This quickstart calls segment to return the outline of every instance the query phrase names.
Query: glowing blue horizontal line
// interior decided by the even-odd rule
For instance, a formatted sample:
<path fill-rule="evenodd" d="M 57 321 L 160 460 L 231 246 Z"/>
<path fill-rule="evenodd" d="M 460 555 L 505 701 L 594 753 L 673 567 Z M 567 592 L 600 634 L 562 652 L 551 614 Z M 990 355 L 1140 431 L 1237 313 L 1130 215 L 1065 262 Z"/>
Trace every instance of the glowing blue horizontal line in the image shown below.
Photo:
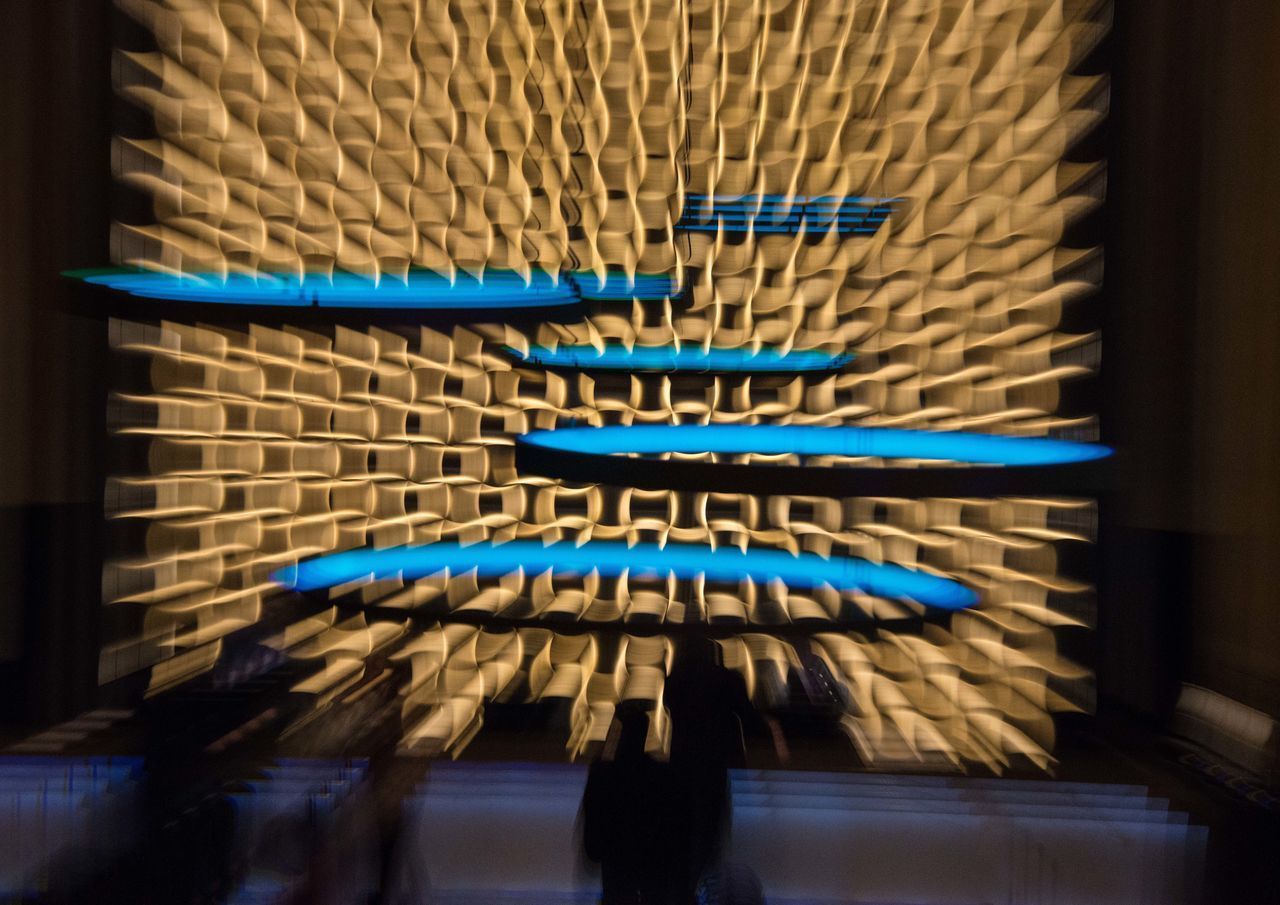
<path fill-rule="evenodd" d="M 804 219 L 804 212 L 795 211 L 778 216 L 782 212 L 766 211 L 743 211 L 721 210 L 717 209 L 709 212 L 699 212 L 699 220 L 719 219 L 744 221 L 755 220 L 779 221 Z"/>
<path fill-rule="evenodd" d="M 610 343 L 601 349 L 588 345 L 562 345 L 555 348 L 534 345 L 526 354 L 508 347 L 509 352 L 532 364 L 605 370 L 670 372 L 679 371 L 787 372 L 836 370 L 853 360 L 853 355 L 845 353 L 834 354 L 815 350 L 794 350 L 787 352 L 766 348 L 755 351 L 743 348 L 713 348 L 705 350 L 696 346 L 627 347 Z"/>
<path fill-rule="evenodd" d="M 693 220 L 697 222 L 708 222 L 716 219 L 738 221 L 760 221 L 779 222 L 800 220 L 869 218 L 887 219 L 887 212 L 869 209 L 847 210 L 793 210 L 788 212 L 778 211 L 741 211 L 716 209 L 708 211 L 698 211 L 688 212 L 682 220 Z"/>
<path fill-rule="evenodd" d="M 677 228 L 684 231 L 737 233 L 741 232 L 795 234 L 799 232 L 799 224 L 788 226 L 775 226 L 755 224 L 747 225 L 723 224 L 678 224 Z M 879 230 L 872 228 L 841 226 L 836 231 L 843 233 L 857 232 L 874 233 Z M 828 230 L 831 225 L 811 225 L 809 232 L 816 232 Z"/>
<path fill-rule="evenodd" d="M 798 196 L 775 194 L 751 195 L 711 195 L 692 193 L 686 193 L 686 201 L 710 201 L 717 204 L 735 204 L 752 205 L 762 203 L 813 204 L 852 203 L 859 204 L 884 204 L 901 202 L 902 198 L 895 197 L 849 196 Z"/>
<path fill-rule="evenodd" d="M 533 272 L 527 282 L 522 275 L 508 272 L 486 272 L 482 280 L 462 273 L 454 278 L 428 271 L 411 271 L 403 278 L 388 276 L 377 278 L 348 273 L 295 275 L 291 274 L 173 274 L 139 271 L 111 271 L 85 275 L 86 282 L 102 285 L 139 297 L 194 302 L 291 306 L 403 308 L 509 308 L 575 304 L 579 299 L 572 286 L 545 273 Z"/>
<path fill-rule="evenodd" d="M 686 228 L 694 226 L 723 226 L 727 228 L 740 228 L 752 224 L 756 226 L 799 226 L 802 222 L 811 225 L 827 225 L 834 223 L 845 225 L 864 223 L 881 224 L 888 218 L 881 216 L 865 215 L 855 216 L 843 215 L 827 215 L 795 216 L 782 218 L 761 216 L 748 216 L 744 217 L 721 215 L 705 218 L 694 218 L 683 220 L 676 224 L 676 228 Z"/>
<path fill-rule="evenodd" d="M 685 217 L 696 216 L 703 219 L 714 217 L 746 218 L 787 217 L 800 217 L 804 212 L 805 208 L 795 207 L 789 207 L 754 209 L 748 209 L 732 207 L 715 207 L 686 210 Z"/>
<path fill-rule="evenodd" d="M 751 215 L 776 214 L 787 212 L 797 215 L 809 213 L 829 213 L 842 211 L 850 213 L 893 210 L 874 205 L 796 203 L 770 203 L 755 205 L 732 205 L 722 204 L 689 206 L 685 212 L 695 212 L 704 216 L 711 214 L 738 215 Z"/>
<path fill-rule="evenodd" d="M 660 299 L 675 295 L 678 291 L 673 278 L 664 274 L 630 274 L 619 272 L 608 272 L 603 279 L 592 273 L 570 273 L 573 283 L 579 295 L 586 300 L 638 299 Z"/>
<path fill-rule="evenodd" d="M 773 230 L 779 230 L 798 231 L 801 226 L 806 224 L 804 220 L 800 218 L 788 221 L 763 219 L 734 220 L 730 218 L 681 222 L 676 225 L 676 229 L 720 230 L 731 231 L 745 231 L 751 229 L 756 231 Z"/>
<path fill-rule="evenodd" d="M 801 426 L 790 425 L 637 425 L 601 427 L 573 427 L 533 432 L 522 436 L 522 442 L 559 451 L 604 455 L 622 453 L 652 454 L 671 452 L 689 454 L 707 453 L 781 455 L 786 454 L 919 459 L 1007 466 L 1035 466 L 1089 461 L 1105 457 L 1112 451 L 1106 446 L 1045 438 L 1027 438 L 956 432 L 908 430 L 881 428 Z"/>
<path fill-rule="evenodd" d="M 879 564 L 856 558 L 826 558 L 810 553 L 791 554 L 783 550 L 678 544 L 637 544 L 632 547 L 620 542 L 592 541 L 582 544 L 517 540 L 499 544 L 481 543 L 466 545 L 450 542 L 380 549 L 363 548 L 315 558 L 280 570 L 270 576 L 276 583 L 302 591 L 317 590 L 363 580 L 395 578 L 411 581 L 444 572 L 465 573 L 473 571 L 484 577 L 498 577 L 522 570 L 527 574 L 553 573 L 586 575 L 594 571 L 609 578 L 617 575 L 699 577 L 718 582 L 735 582 L 745 579 L 761 583 L 777 580 L 792 588 L 833 587 L 842 590 L 859 590 L 876 596 L 909 598 L 927 605 L 956 611 L 977 604 L 977 594 L 953 580 L 891 564 Z"/>

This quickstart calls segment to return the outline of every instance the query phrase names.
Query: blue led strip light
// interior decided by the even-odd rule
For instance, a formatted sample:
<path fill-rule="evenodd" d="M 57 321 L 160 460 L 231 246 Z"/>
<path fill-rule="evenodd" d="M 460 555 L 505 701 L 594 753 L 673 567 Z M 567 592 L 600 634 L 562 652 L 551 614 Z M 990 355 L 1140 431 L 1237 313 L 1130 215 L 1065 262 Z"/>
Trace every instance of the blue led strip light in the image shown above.
<path fill-rule="evenodd" d="M 116 270 L 70 273 L 92 284 L 106 286 L 138 297 L 188 302 L 298 307 L 441 309 L 468 308 L 523 308 L 571 305 L 581 300 L 569 282 L 535 270 L 527 281 L 523 275 L 508 271 L 486 272 L 481 280 L 461 272 L 455 278 L 425 270 L 411 271 L 403 278 L 388 276 L 376 278 L 347 273 L 294 275 L 276 274 L 171 274 L 148 271 Z"/>
<path fill-rule="evenodd" d="M 608 578 L 626 573 L 636 576 L 704 577 L 711 581 L 734 582 L 746 579 L 761 583 L 777 580 L 794 589 L 829 586 L 842 590 L 858 590 L 877 596 L 912 599 L 926 605 L 954 611 L 977 604 L 977 593 L 954 580 L 890 564 L 881 564 L 853 558 L 827 558 L 811 553 L 791 554 L 783 550 L 676 544 L 635 544 L 607 541 L 541 543 L 525 540 L 499 544 L 481 543 L 466 545 L 450 542 L 380 549 L 362 548 L 311 559 L 272 573 L 273 582 L 302 591 L 319 590 L 357 581 L 396 578 L 412 581 L 448 570 L 455 573 L 477 572 L 482 577 L 499 577 L 522 569 L 526 573 L 587 574 L 594 571 Z"/>
<path fill-rule="evenodd" d="M 680 230 L 714 232 L 798 233 L 803 228 L 808 231 L 825 231 L 833 228 L 841 234 L 868 234 L 876 232 L 902 200 L 897 198 L 818 196 L 813 197 L 773 195 L 749 196 L 712 196 L 692 194 L 686 196 L 686 206 L 677 225 Z"/>
<path fill-rule="evenodd" d="M 618 271 L 608 271 L 602 278 L 591 272 L 573 272 L 565 274 L 581 298 L 590 301 L 631 300 L 658 301 L 680 294 L 674 278 L 664 274 L 629 274 Z"/>
<path fill-rule="evenodd" d="M 636 425 L 603 427 L 574 427 L 528 433 L 519 438 L 523 443 L 556 451 L 600 455 L 623 453 L 687 453 L 834 455 L 857 457 L 905 458 L 1006 466 L 1038 466 L 1091 461 L 1109 456 L 1111 449 L 1102 445 L 1035 437 L 1029 438 L 954 432 L 878 428 L 777 425 Z"/>
<path fill-rule="evenodd" d="M 569 305 L 584 301 L 659 301 L 680 294 L 675 278 L 665 274 L 633 274 L 609 271 L 602 279 L 593 273 L 564 273 L 554 276 L 537 270 L 527 280 L 523 275 L 508 271 L 486 271 L 480 279 L 462 272 L 453 277 L 425 270 L 412 270 L 403 278 L 388 275 L 378 278 L 343 272 L 332 274 L 173 274 L 133 269 L 71 270 L 66 275 L 142 298 L 188 302 L 296 307 L 396 309 L 518 308 Z"/>
<path fill-rule="evenodd" d="M 533 346 L 526 353 L 507 346 L 507 352 L 531 365 L 636 372 L 735 372 L 768 373 L 821 372 L 838 370 L 853 360 L 854 356 L 847 353 L 829 353 L 816 350 L 795 350 L 784 352 L 768 348 L 753 351 L 747 348 L 719 348 L 703 349 L 698 346 L 627 347 L 619 344 L 607 344 L 600 348 L 590 345 Z"/>

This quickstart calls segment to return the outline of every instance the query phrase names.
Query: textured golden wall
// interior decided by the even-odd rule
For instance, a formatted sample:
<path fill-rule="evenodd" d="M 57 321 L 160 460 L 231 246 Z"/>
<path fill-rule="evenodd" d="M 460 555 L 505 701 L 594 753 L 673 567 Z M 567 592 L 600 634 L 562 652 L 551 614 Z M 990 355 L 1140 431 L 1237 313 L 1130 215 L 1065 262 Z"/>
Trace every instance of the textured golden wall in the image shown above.
<path fill-rule="evenodd" d="M 981 591 L 982 605 L 914 633 L 820 631 L 812 648 L 850 688 L 844 725 L 864 760 L 1050 764 L 1052 712 L 1089 704 L 1089 673 L 1057 655 L 1057 628 L 1091 621 L 1091 590 L 1057 568 L 1062 546 L 1091 541 L 1092 503 L 1049 499 L 821 499 L 573 487 L 515 470 L 514 434 L 577 423 L 765 423 L 874 425 L 1095 438 L 1094 418 L 1060 408 L 1060 385 L 1096 368 L 1096 335 L 1059 330 L 1062 310 L 1097 289 L 1096 250 L 1063 248 L 1064 227 L 1101 201 L 1101 164 L 1064 164 L 1064 152 L 1105 114 L 1105 85 L 1070 73 L 1104 31 L 1093 5 L 1046 0 L 861 3 L 551 3 L 121 1 L 156 36 L 158 52 L 119 56 L 120 91 L 155 114 L 156 138 L 119 138 L 118 175 L 154 198 L 155 223 L 117 227 L 118 262 L 183 273 L 355 271 L 397 277 L 409 269 L 672 273 L 684 291 L 665 300 L 590 302 L 580 322 L 521 327 L 476 321 L 449 328 L 195 326 L 170 307 L 161 323 L 117 323 L 115 347 L 150 361 L 150 389 L 115 399 L 121 431 L 147 438 L 148 469 L 113 479 L 108 496 L 116 517 L 144 522 L 147 551 L 108 567 L 108 600 L 141 613 L 138 634 L 104 650 L 102 678 L 150 667 L 155 690 L 210 667 L 229 634 L 259 621 L 278 593 L 268 574 L 298 558 L 355 547 L 439 540 L 613 538 L 774 547 L 895 562 L 956 577 Z M 634 637 L 599 660 L 595 636 L 401 623 L 332 611 L 276 637 L 275 644 L 323 668 L 299 687 L 324 705 L 365 678 L 362 662 L 377 649 L 404 663 L 405 745 L 427 748 L 464 745 L 487 698 L 512 694 L 573 700 L 572 752 L 604 734 L 619 697 L 659 701 L 668 640 Z M 458 574 L 414 583 L 380 582 L 357 591 L 361 601 L 420 614 L 468 610 L 534 621 L 554 613 L 589 621 L 718 617 L 742 632 L 724 648 L 764 698 L 777 671 L 804 652 L 768 630 L 780 623 L 919 614 L 919 605 L 830 590 L 801 595 L 780 587 L 516 575 L 489 582 Z M 784 378 L 554 374 L 514 361 L 501 347 L 605 342 L 828 349 L 858 356 L 845 372 Z M 689 193 L 731 197 L 856 195 L 898 199 L 888 223 L 871 235 L 690 232 L 676 228 Z"/>

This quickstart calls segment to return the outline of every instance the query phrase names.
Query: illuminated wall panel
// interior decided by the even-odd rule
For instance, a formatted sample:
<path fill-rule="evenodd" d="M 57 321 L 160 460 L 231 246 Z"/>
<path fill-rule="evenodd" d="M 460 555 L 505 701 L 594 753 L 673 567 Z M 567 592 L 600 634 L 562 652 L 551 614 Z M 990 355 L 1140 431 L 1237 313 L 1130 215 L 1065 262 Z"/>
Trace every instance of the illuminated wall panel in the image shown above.
<path fill-rule="evenodd" d="M 107 601 L 137 614 L 138 631 L 103 650 L 103 679 L 147 667 L 156 692 L 212 666 L 234 633 L 268 622 L 287 594 L 272 578 L 294 563 L 346 550 L 439 542 L 615 542 L 755 548 L 884 562 L 942 577 L 977 592 L 978 605 L 949 615 L 901 597 L 761 581 L 540 572 L 481 578 L 461 570 L 413 581 L 387 577 L 313 592 L 336 606 L 273 634 L 270 643 L 317 670 L 297 687 L 323 706 L 360 687 L 369 656 L 389 654 L 400 675 L 406 748 L 458 750 L 479 728 L 486 700 L 568 700 L 573 754 L 604 735 L 618 699 L 658 702 L 672 643 L 663 628 L 705 622 L 728 634 L 724 653 L 766 705 L 785 687 L 785 669 L 818 655 L 844 686 L 838 720 L 866 762 L 1050 764 L 1054 711 L 1089 706 L 1090 675 L 1058 654 L 1059 629 L 1092 622 L 1092 590 L 1058 565 L 1094 534 L 1087 486 L 1072 497 L 980 495 L 962 465 L 944 494 L 736 493 L 567 483 L 518 465 L 517 436 L 574 425 L 840 425 L 1096 441 L 1096 419 L 1062 404 L 1061 385 L 1096 368 L 1097 334 L 1059 329 L 1063 310 L 1096 290 L 1096 250 L 1063 247 L 1064 228 L 1101 201 L 1101 165 L 1063 163 L 1065 151 L 1103 115 L 1106 86 L 1071 72 L 1104 31 L 1093 5 L 1045 0 L 841 4 L 730 2 L 541 4 L 376 0 L 364 3 L 122 0 L 122 7 L 156 34 L 156 52 L 120 54 L 121 92 L 154 114 L 156 136 L 119 138 L 118 174 L 154 199 L 154 223 L 117 228 L 117 263 L 176 274 L 357 274 L 395 281 L 422 270 L 484 279 L 498 270 L 574 291 L 579 307 L 543 322 L 458 314 L 452 325 L 350 318 L 209 326 L 183 321 L 182 301 L 158 302 L 155 319 L 115 321 L 114 346 L 150 367 L 145 389 L 115 395 L 115 424 L 147 446 L 146 466 L 111 479 L 107 499 L 115 519 L 144 526 L 145 548 L 108 566 Z M 942 466 L 862 456 L 680 453 L 678 460 L 823 469 Z M 824 360 L 791 373 L 747 373 L 737 366 L 793 356 Z M 718 361 L 702 374 L 656 361 Z M 555 619 L 588 625 L 591 633 L 558 632 Z M 600 645 L 597 632 L 620 632 L 624 643 Z M 622 365 L 592 367 L 608 348 Z"/>
<path fill-rule="evenodd" d="M 678 216 L 683 185 L 674 155 L 684 142 L 680 79 L 687 36 L 676 4 L 590 3 L 451 3 L 440 0 L 376 0 L 370 3 L 122 0 L 121 7 L 156 35 L 156 52 L 119 54 L 116 74 L 125 96 L 155 113 L 156 138 L 119 140 L 117 172 L 155 198 L 156 224 L 118 230 L 119 261 L 191 272 L 342 270 L 403 275 L 409 267 L 478 272 L 486 267 L 513 271 L 582 269 L 603 277 L 609 267 L 646 272 L 667 271 L 677 263 L 670 227 Z M 648 240 L 647 231 L 665 229 L 663 239 Z"/>

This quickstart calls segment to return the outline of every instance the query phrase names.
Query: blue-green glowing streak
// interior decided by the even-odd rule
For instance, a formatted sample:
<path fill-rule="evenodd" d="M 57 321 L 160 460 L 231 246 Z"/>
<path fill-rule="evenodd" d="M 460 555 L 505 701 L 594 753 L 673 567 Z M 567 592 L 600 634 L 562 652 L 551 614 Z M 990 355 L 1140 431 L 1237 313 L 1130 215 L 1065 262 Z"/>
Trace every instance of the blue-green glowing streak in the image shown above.
<path fill-rule="evenodd" d="M 402 278 L 386 275 L 377 278 L 349 273 L 319 274 L 176 274 L 123 270 L 91 273 L 81 276 L 86 282 L 101 285 L 139 297 L 186 302 L 301 307 L 440 309 L 465 308 L 519 308 L 576 304 L 580 299 L 571 284 L 535 270 L 528 279 L 514 272 L 486 272 L 481 280 L 461 272 L 454 277 L 427 271 L 411 271 Z"/>
<path fill-rule="evenodd" d="M 755 351 L 745 348 L 713 348 L 705 350 L 696 346 L 627 347 L 609 343 L 600 349 L 590 345 L 562 345 L 555 348 L 535 346 L 525 353 L 509 348 L 509 352 L 534 365 L 625 371 L 675 372 L 735 372 L 768 373 L 815 372 L 837 370 L 853 360 L 853 355 L 845 353 L 834 354 L 815 350 L 796 350 L 784 352 L 766 348 Z"/>
<path fill-rule="evenodd" d="M 573 427 L 528 433 L 521 438 L 524 443 L 565 452 L 605 455 L 619 453 L 651 454 L 672 452 L 690 454 L 708 453 L 817 456 L 822 455 L 917 459 L 1008 466 L 1035 466 L 1083 462 L 1107 457 L 1112 450 L 1102 445 L 1035 437 L 1029 438 L 956 432 L 880 428 L 777 425 L 639 425 L 600 427 Z"/>
<path fill-rule="evenodd" d="M 955 611 L 977 604 L 977 594 L 957 581 L 891 564 L 880 564 L 853 558 L 827 558 L 811 553 L 791 554 L 783 550 L 676 544 L 659 545 L 593 541 L 582 544 L 520 540 L 499 544 L 481 543 L 466 545 L 450 542 L 380 549 L 363 548 L 315 558 L 274 572 L 272 581 L 302 591 L 318 590 L 358 581 L 397 578 L 410 581 L 444 572 L 463 573 L 474 571 L 482 577 L 498 577 L 522 570 L 527 574 L 553 573 L 583 575 L 594 571 L 608 578 L 621 575 L 693 578 L 701 575 L 714 582 L 737 582 L 744 579 L 762 583 L 777 580 L 792 588 L 832 587 L 844 591 L 858 590 L 876 596 L 912 599 L 924 605 Z"/>

